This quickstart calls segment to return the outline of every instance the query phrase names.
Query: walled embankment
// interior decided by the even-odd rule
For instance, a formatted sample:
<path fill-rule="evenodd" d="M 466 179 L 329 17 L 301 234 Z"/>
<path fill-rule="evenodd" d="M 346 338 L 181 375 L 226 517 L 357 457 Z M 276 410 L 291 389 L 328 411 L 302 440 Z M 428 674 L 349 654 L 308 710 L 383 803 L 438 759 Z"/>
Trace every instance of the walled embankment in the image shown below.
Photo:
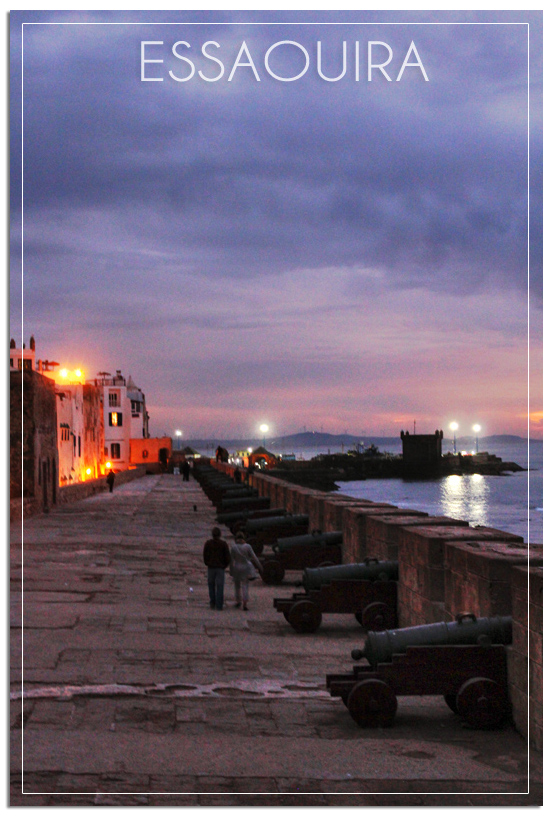
<path fill-rule="evenodd" d="M 466 522 L 446 517 L 434 517 L 420 512 L 293 485 L 289 482 L 260 473 L 254 473 L 251 481 L 261 496 L 270 497 L 271 507 L 309 515 L 310 528 L 328 532 L 338 530 L 343 532 L 342 558 L 344 563 L 355 563 L 369 557 L 399 561 L 398 618 L 401 627 L 453 620 L 457 614 L 469 612 L 477 616 L 513 615 L 513 641 L 508 651 L 509 689 L 515 726 L 538 750 L 542 750 L 543 702 L 542 680 L 543 602 L 543 549 L 541 545 L 526 545 L 521 537 L 488 527 L 472 527 Z M 211 461 L 219 470 L 232 474 L 236 466 Z"/>
<path fill-rule="evenodd" d="M 101 477 L 57 488 L 56 495 L 56 505 L 72 503 L 86 498 L 97 493 L 109 490 L 106 480 L 106 476 Z M 44 511 L 42 497 L 33 498 L 17 499 L 10 500 L 10 522 L 21 517 L 23 503 L 23 516 L 27 517 Z M 123 484 L 146 475 L 147 465 L 139 465 L 135 468 L 117 473 L 115 486 Z"/>

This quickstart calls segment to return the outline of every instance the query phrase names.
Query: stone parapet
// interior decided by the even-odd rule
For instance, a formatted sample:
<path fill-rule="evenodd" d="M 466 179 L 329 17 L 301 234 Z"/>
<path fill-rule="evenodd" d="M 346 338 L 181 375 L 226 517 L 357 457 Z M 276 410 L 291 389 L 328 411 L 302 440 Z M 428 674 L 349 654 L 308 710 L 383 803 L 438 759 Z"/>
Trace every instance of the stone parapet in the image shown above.
<path fill-rule="evenodd" d="M 445 543 L 444 559 L 445 579 L 445 610 L 452 621 L 459 612 L 469 611 L 480 617 L 512 614 L 512 569 L 517 566 L 543 566 L 543 547 L 506 541 L 476 541 Z"/>
<path fill-rule="evenodd" d="M 103 492 L 109 489 L 106 480 L 106 476 L 95 479 L 89 480 L 60 488 L 58 494 L 58 504 L 66 504 L 75 502 L 100 492 Z M 135 468 L 116 473 L 115 482 L 115 489 L 122 484 L 124 484 L 146 475 L 147 465 L 140 465 Z"/>
<path fill-rule="evenodd" d="M 509 689 L 515 725 L 518 731 L 528 738 L 532 746 L 538 750 L 543 751 L 543 567 L 535 566 L 513 566 L 511 575 L 513 630 L 513 641 L 508 650 L 508 667 Z"/>
<path fill-rule="evenodd" d="M 426 617 L 430 614 L 433 619 L 445 620 L 449 619 L 445 606 L 445 548 L 448 543 L 452 546 L 470 541 L 510 541 L 514 543 L 523 543 L 521 538 L 492 528 L 480 527 L 471 527 L 467 525 L 452 526 L 447 525 L 402 527 L 398 534 L 398 558 L 400 565 L 400 578 L 398 588 L 398 616 L 401 626 L 419 625 L 429 622 Z M 473 612 L 471 608 L 456 610 L 462 612 Z"/>
<path fill-rule="evenodd" d="M 97 493 L 107 491 L 108 487 L 105 475 L 99 478 L 64 486 L 57 489 L 56 496 L 56 505 L 62 505 L 72 503 L 86 498 Z M 10 504 L 10 522 L 22 517 L 22 507 L 24 518 L 43 512 L 43 505 L 41 499 L 23 499 L 23 505 L 21 499 L 11 499 Z M 123 484 L 146 475 L 147 465 L 140 465 L 133 469 L 117 472 L 115 486 Z"/>

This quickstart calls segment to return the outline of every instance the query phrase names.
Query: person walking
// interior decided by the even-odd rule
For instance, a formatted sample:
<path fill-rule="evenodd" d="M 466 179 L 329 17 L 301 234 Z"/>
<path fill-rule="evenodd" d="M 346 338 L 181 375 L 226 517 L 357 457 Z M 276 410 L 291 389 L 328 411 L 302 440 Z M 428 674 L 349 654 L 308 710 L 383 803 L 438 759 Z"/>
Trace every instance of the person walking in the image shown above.
<path fill-rule="evenodd" d="M 262 566 L 250 544 L 246 542 L 245 537 L 243 532 L 239 531 L 236 535 L 235 540 L 230 549 L 231 564 L 230 567 L 230 573 L 234 581 L 235 593 L 235 606 L 239 608 L 242 607 L 244 611 L 248 611 L 249 591 L 249 581 L 256 577 L 256 570 L 261 574 Z"/>
<path fill-rule="evenodd" d="M 107 481 L 109 488 L 109 492 L 112 493 L 113 491 L 115 479 L 115 475 L 112 469 L 110 469 L 108 473 L 106 481 Z"/>
<path fill-rule="evenodd" d="M 217 527 L 212 528 L 212 537 L 205 542 L 203 552 L 203 560 L 207 567 L 207 576 L 210 606 L 213 609 L 222 610 L 224 601 L 224 591 L 225 569 L 230 563 L 230 554 L 227 542 L 221 538 L 221 530 Z"/>

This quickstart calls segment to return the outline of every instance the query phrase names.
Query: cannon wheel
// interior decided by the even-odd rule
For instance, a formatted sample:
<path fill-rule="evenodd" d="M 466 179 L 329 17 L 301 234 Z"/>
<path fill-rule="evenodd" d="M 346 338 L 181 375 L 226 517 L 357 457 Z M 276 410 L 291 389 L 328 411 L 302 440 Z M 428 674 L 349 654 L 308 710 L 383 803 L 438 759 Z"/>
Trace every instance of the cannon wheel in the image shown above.
<path fill-rule="evenodd" d="M 316 631 L 320 625 L 322 618 L 322 614 L 318 606 L 312 602 L 307 600 L 302 600 L 295 603 L 291 608 L 288 614 L 288 621 L 295 630 L 300 633 L 311 633 Z"/>
<path fill-rule="evenodd" d="M 500 684 L 488 678 L 476 677 L 465 682 L 460 688 L 456 698 L 456 702 L 458 713 L 467 723 L 477 728 L 491 728 L 498 727 L 508 712 L 508 705 L 506 692 Z"/>
<path fill-rule="evenodd" d="M 362 626 L 367 630 L 372 631 L 383 631 L 394 626 L 395 622 L 395 614 L 393 609 L 387 604 L 380 602 L 374 602 L 365 607 L 362 613 L 361 622 Z"/>
<path fill-rule="evenodd" d="M 281 562 L 275 559 L 264 561 L 261 576 L 264 583 L 271 585 L 280 584 L 284 578 L 285 570 Z"/>
<path fill-rule="evenodd" d="M 361 727 L 390 727 L 393 722 L 397 708 L 397 698 L 392 688 L 386 683 L 378 679 L 366 679 L 357 683 L 350 692 L 347 702 L 349 712 L 354 721 Z"/>

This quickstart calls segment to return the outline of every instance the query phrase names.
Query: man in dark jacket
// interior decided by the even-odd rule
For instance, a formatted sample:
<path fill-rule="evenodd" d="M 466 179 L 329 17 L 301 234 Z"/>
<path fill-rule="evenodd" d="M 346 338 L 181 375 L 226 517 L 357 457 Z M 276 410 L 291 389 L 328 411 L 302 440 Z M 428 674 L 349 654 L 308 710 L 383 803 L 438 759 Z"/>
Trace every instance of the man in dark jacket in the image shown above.
<path fill-rule="evenodd" d="M 204 545 L 203 556 L 204 562 L 208 569 L 208 586 L 210 603 L 210 607 L 222 611 L 224 598 L 224 586 L 225 570 L 230 562 L 230 552 L 227 542 L 221 538 L 221 532 L 218 527 L 214 527 L 212 531 L 212 538 L 206 541 Z"/>
<path fill-rule="evenodd" d="M 114 484 L 115 480 L 115 475 L 112 469 L 110 469 L 108 473 L 106 481 L 107 481 L 109 488 L 109 492 L 112 493 L 113 491 Z"/>

